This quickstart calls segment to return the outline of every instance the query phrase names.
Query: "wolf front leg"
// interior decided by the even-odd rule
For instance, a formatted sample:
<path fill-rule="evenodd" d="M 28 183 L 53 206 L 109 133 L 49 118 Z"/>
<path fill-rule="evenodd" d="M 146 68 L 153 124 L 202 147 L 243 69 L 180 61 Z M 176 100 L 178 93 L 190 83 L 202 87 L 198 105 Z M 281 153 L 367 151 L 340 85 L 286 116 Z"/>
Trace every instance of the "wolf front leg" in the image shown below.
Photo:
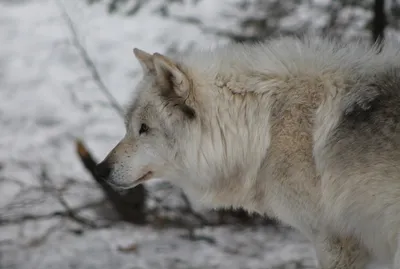
<path fill-rule="evenodd" d="M 368 253 L 359 243 L 359 242 L 351 238 L 342 238 L 331 236 L 319 235 L 315 242 L 316 254 L 320 269 L 365 269 L 369 261 L 369 257 Z"/>

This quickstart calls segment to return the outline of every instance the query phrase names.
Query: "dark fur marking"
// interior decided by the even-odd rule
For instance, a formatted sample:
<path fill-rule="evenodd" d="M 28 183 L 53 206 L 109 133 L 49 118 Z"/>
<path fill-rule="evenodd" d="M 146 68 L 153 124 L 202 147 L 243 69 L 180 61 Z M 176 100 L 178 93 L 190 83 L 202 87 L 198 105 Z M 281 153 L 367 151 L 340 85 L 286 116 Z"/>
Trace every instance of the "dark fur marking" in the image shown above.
<path fill-rule="evenodd" d="M 350 91 L 349 95 L 343 98 L 344 107 L 340 122 L 335 132 L 336 139 L 347 139 L 350 135 L 354 135 L 354 139 L 372 139 L 372 137 L 385 137 L 388 139 L 394 139 L 400 131 L 400 70 L 396 68 L 387 68 L 389 69 L 364 77 L 366 83 L 358 85 Z"/>
<path fill-rule="evenodd" d="M 330 164 L 328 169 L 334 169 L 343 172 L 343 176 L 353 176 L 352 172 L 355 166 L 365 171 L 365 180 L 369 180 L 371 173 L 376 165 L 389 172 L 394 166 L 398 167 L 398 163 L 400 158 L 400 69 L 390 69 L 386 68 L 378 72 L 369 73 L 361 75 L 355 85 L 350 83 L 347 96 L 342 97 L 342 113 L 337 126 L 331 133 L 329 138 L 323 148 L 321 154 L 327 159 Z"/>
<path fill-rule="evenodd" d="M 378 111 L 378 110 L 386 98 L 384 96 L 380 95 L 371 100 L 366 101 L 368 102 L 360 103 L 354 103 L 351 108 L 347 110 L 348 111 L 344 113 L 344 118 L 348 121 L 355 123 L 367 122 L 371 122 L 374 112 Z"/>

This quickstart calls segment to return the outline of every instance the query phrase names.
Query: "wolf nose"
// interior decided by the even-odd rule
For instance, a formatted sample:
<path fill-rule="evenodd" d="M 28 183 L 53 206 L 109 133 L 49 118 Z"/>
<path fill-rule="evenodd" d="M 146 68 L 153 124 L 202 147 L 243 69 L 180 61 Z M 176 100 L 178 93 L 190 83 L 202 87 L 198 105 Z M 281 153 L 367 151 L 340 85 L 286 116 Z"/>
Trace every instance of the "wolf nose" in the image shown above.
<path fill-rule="evenodd" d="M 95 172 L 98 177 L 104 179 L 102 180 L 107 180 L 111 172 L 111 165 L 105 160 L 98 164 L 97 165 L 95 169 Z"/>

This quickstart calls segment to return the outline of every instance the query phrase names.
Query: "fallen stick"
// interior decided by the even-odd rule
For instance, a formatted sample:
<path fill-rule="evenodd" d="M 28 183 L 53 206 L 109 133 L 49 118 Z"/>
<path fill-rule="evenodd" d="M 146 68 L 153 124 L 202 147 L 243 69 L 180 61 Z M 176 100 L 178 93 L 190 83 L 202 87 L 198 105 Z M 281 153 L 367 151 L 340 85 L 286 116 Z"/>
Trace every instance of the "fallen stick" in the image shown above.
<path fill-rule="evenodd" d="M 98 184 L 102 189 L 108 199 L 119 215 L 122 220 L 128 222 L 136 224 L 146 224 L 146 217 L 145 206 L 147 197 L 147 193 L 143 185 L 139 185 L 134 188 L 121 192 L 115 190 L 108 184 L 103 180 L 97 176 L 95 172 L 95 168 L 97 163 L 89 152 L 81 140 L 76 140 L 76 150 L 85 168 L 89 171 L 93 178 Z"/>

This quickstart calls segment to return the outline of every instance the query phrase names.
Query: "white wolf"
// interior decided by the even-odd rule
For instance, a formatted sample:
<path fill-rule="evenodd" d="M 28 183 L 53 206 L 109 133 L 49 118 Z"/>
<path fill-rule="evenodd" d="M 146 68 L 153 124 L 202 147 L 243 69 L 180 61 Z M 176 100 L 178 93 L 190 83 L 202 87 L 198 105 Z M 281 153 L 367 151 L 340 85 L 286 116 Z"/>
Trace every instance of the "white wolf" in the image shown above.
<path fill-rule="evenodd" d="M 129 189 L 151 178 L 163 178 L 181 187 L 192 196 L 213 207 L 237 207 L 273 217 L 299 230 L 314 244 L 319 268 L 353 269 L 362 268 L 373 258 L 400 269 L 400 50 L 390 43 L 381 50 L 358 43 L 350 45 L 325 38 L 308 37 L 282 37 L 253 45 L 231 44 L 207 51 L 195 51 L 186 56 L 168 57 L 158 53 L 150 54 L 135 48 L 134 53 L 143 68 L 143 77 L 137 87 L 137 97 L 132 100 L 126 116 L 126 135 L 97 167 L 97 172 L 111 184 Z"/>

